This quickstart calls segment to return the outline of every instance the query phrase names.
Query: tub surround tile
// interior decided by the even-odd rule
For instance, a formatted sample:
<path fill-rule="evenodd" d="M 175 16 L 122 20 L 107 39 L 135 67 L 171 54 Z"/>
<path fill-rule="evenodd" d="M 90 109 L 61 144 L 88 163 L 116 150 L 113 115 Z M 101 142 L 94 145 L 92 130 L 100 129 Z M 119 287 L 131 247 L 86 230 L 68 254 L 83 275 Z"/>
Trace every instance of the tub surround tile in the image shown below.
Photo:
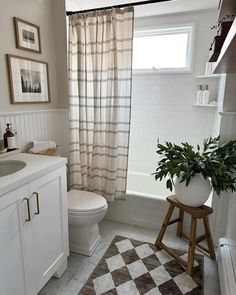
<path fill-rule="evenodd" d="M 133 75 L 131 122 L 130 145 L 129 171 L 146 171 L 153 172 L 152 163 L 156 163 L 157 157 L 155 152 L 156 148 L 156 140 L 160 137 L 160 142 L 171 141 L 178 143 L 183 141 L 187 141 L 194 145 L 198 144 L 205 138 L 212 135 L 214 127 L 216 110 L 207 108 L 197 108 L 193 106 L 195 101 L 197 86 L 199 82 L 195 77 L 195 74 L 191 75 L 187 74 L 179 75 Z M 217 96 L 218 81 L 205 81 L 209 86 L 212 98 Z M 155 186 L 155 191 L 159 193 L 157 182 Z M 144 161 L 136 161 L 141 157 Z M 204 121 L 204 125 L 198 123 Z M 149 142 L 154 138 L 155 142 Z"/>

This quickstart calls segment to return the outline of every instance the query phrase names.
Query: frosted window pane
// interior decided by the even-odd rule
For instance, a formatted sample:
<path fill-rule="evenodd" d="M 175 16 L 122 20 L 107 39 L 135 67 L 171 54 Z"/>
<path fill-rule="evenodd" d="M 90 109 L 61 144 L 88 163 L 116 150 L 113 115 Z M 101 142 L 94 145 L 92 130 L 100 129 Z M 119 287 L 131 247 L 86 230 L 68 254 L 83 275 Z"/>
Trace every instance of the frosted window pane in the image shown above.
<path fill-rule="evenodd" d="M 133 69 L 150 69 L 155 68 L 159 69 L 164 68 L 185 68 L 187 63 L 188 33 L 174 33 L 176 34 L 156 35 L 135 37 L 134 40 L 133 63 Z"/>

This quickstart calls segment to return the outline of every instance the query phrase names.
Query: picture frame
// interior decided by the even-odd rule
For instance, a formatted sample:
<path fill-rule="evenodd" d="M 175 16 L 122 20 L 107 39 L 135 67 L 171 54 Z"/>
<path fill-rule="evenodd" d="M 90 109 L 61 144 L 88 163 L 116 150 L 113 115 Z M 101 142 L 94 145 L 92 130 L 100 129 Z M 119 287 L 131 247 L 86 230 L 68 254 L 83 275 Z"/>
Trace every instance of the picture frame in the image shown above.
<path fill-rule="evenodd" d="M 16 17 L 13 18 L 14 22 L 15 32 L 16 43 L 16 47 L 20 49 L 25 50 L 36 53 L 41 53 L 41 46 L 40 31 L 40 27 L 34 24 Z"/>
<path fill-rule="evenodd" d="M 7 60 L 8 72 L 9 83 L 11 98 L 11 103 L 14 104 L 39 103 L 49 103 L 50 101 L 49 76 L 48 62 L 40 61 L 33 59 L 19 56 L 7 54 L 6 56 Z"/>

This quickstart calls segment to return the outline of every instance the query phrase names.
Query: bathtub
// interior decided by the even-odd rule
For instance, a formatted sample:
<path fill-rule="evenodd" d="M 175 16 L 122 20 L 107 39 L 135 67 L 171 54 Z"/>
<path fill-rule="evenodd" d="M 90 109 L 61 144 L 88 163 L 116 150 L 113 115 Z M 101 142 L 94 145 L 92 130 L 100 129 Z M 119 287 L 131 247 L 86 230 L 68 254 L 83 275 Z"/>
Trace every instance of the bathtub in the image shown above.
<path fill-rule="evenodd" d="M 164 201 L 168 195 L 174 194 L 174 188 L 172 192 L 166 188 L 166 180 L 158 181 L 155 180 L 154 175 L 146 174 L 148 173 L 134 172 L 128 172 L 127 187 L 127 194 L 134 195 L 142 196 L 145 197 L 159 199 L 164 199 Z M 213 193 L 212 191 L 208 199 L 205 204 L 206 205 L 211 207 L 212 205 Z"/>
<path fill-rule="evenodd" d="M 133 172 L 129 172 L 128 175 L 127 187 L 126 200 L 118 200 L 109 204 L 108 210 L 105 219 L 144 227 L 151 229 L 159 230 L 161 226 L 167 210 L 169 203 L 166 202 L 166 197 L 172 193 L 165 188 L 165 181 L 160 182 L 155 180 L 154 176 L 147 173 Z M 169 229 L 175 230 L 175 225 Z"/>
<path fill-rule="evenodd" d="M 164 180 L 160 181 L 156 181 L 153 175 L 146 173 L 129 171 L 128 173 L 127 186 L 127 194 L 131 194 L 144 196 L 144 197 L 164 199 L 167 197 L 165 196 L 172 195 L 170 191 L 166 189 L 165 182 Z"/>
<path fill-rule="evenodd" d="M 108 210 L 105 219 L 134 225 L 159 230 L 161 227 L 168 208 L 169 204 L 166 200 L 166 197 L 174 193 L 166 189 L 165 184 L 165 180 L 161 181 L 156 181 L 153 175 L 147 173 L 133 172 L 129 172 L 128 175 L 126 199 L 124 200 L 116 200 L 115 202 L 109 203 Z M 212 193 L 205 205 L 211 206 L 212 204 Z M 168 232 L 172 232 L 176 230 L 176 225 L 168 227 Z M 173 218 L 177 217 L 178 213 L 176 209 L 172 216 Z M 188 215 L 184 220 L 189 221 Z M 187 227 L 187 234 L 189 230 Z"/>

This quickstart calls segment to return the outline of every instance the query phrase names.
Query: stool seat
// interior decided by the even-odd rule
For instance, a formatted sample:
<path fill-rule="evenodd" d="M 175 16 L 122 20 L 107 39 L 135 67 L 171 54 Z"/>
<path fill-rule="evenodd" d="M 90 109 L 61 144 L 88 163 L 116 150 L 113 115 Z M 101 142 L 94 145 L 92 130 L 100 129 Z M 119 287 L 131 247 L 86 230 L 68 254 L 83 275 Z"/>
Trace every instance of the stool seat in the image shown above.
<path fill-rule="evenodd" d="M 195 248 L 196 246 L 210 255 L 211 258 L 215 260 L 215 255 L 214 246 L 210 229 L 209 224 L 208 217 L 213 211 L 213 209 L 205 205 L 198 207 L 193 207 L 187 206 L 181 203 L 176 199 L 175 195 L 173 195 L 166 198 L 166 199 L 170 204 L 165 218 L 155 244 L 157 248 L 165 250 L 172 257 L 185 269 L 188 274 L 192 275 L 193 271 L 194 262 L 195 254 Z M 177 232 L 177 236 L 187 238 L 189 241 L 188 259 L 187 262 L 182 259 L 178 256 L 169 248 L 162 242 L 165 233 L 168 226 L 178 222 Z M 191 226 L 190 237 L 187 237 L 183 232 L 183 227 L 184 213 L 191 215 Z M 200 237 L 196 237 L 197 219 L 203 219 L 205 234 L 201 235 Z M 172 220 L 170 219 L 175 208 L 179 208 L 179 217 Z M 208 249 L 201 245 L 198 244 L 203 241 L 207 239 Z"/>
<path fill-rule="evenodd" d="M 200 207 L 193 207 L 187 206 L 181 203 L 176 199 L 175 195 L 173 195 L 166 198 L 167 201 L 172 204 L 176 207 L 193 216 L 197 218 L 203 218 L 203 217 L 208 215 L 212 213 L 213 211 L 213 209 L 205 205 L 203 205 Z"/>

